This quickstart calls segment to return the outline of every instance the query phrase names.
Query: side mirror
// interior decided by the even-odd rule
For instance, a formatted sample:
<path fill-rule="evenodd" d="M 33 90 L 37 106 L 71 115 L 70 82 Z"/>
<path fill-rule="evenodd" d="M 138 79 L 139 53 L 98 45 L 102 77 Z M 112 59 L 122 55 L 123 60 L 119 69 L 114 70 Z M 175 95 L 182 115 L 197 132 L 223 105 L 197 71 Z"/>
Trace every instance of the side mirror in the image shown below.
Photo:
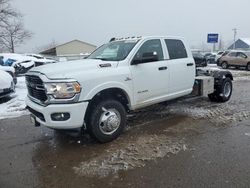
<path fill-rule="evenodd" d="M 141 60 L 142 59 L 138 59 L 136 58 L 132 60 L 131 65 L 136 65 L 142 63 Z"/>
<path fill-rule="evenodd" d="M 157 52 L 146 52 L 148 53 L 144 53 L 142 56 L 142 62 L 144 63 L 158 61 L 159 59 Z"/>
<path fill-rule="evenodd" d="M 131 64 L 133 65 L 137 65 L 138 64 L 151 62 L 158 61 L 159 59 L 157 52 L 147 52 L 142 54 L 142 58 L 138 59 L 136 58 L 133 60 Z"/>

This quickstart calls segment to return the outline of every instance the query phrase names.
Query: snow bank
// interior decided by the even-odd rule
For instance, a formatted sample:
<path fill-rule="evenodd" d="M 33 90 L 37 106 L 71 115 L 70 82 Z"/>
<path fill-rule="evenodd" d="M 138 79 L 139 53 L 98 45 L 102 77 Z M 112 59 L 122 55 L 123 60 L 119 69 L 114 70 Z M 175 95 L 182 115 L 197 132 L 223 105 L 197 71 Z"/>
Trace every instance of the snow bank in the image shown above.
<path fill-rule="evenodd" d="M 29 111 L 25 110 L 25 98 L 27 94 L 27 91 L 25 81 L 25 77 L 18 77 L 17 79 L 18 81 L 16 87 L 16 91 L 15 93 L 11 95 L 11 99 L 1 99 L 0 102 L 0 119 L 11 118 L 17 117 L 28 114 L 28 112 Z"/>
<path fill-rule="evenodd" d="M 73 167 L 74 172 L 79 176 L 92 177 L 97 177 L 104 178 L 110 175 L 117 175 L 120 171 L 129 170 L 140 167 L 144 167 L 148 161 L 150 161 L 167 156 L 170 154 L 176 154 L 180 152 L 188 149 L 186 143 L 185 145 L 184 140 L 177 139 L 169 136 L 165 134 L 159 135 L 142 135 L 135 140 L 126 141 L 125 143 L 120 143 L 118 148 L 112 146 L 101 154 L 97 156 L 93 157 L 86 161 L 81 162 L 78 166 Z"/>

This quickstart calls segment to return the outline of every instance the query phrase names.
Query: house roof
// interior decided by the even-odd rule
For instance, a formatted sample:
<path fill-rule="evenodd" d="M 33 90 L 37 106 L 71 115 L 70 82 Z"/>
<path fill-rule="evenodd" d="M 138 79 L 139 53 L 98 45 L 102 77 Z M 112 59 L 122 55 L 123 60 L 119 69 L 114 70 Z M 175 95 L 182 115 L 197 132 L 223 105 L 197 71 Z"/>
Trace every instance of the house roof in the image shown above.
<path fill-rule="evenodd" d="M 39 53 L 42 53 L 40 54 L 46 53 L 51 51 L 55 51 L 55 49 L 61 46 L 71 43 L 76 41 L 87 45 L 92 46 L 95 48 L 96 48 L 96 46 L 92 44 L 86 42 L 80 41 L 82 40 L 74 39 L 76 40 L 72 40 L 68 42 L 58 45 L 55 46 L 48 49 L 46 49 Z"/>
<path fill-rule="evenodd" d="M 250 47 L 250 38 L 239 38 L 239 39 L 235 41 L 235 48 L 238 49 L 249 49 Z M 232 44 L 227 48 L 229 49 L 233 49 L 234 47 L 234 43 Z"/>
<path fill-rule="evenodd" d="M 76 39 L 71 41 L 55 46 L 54 48 L 56 48 L 70 43 L 77 41 L 81 43 L 95 47 L 96 47 L 96 46 L 86 42 L 81 41 L 81 40 Z"/>
<path fill-rule="evenodd" d="M 241 40 L 245 43 L 250 46 L 250 38 L 240 38 L 240 40 Z"/>

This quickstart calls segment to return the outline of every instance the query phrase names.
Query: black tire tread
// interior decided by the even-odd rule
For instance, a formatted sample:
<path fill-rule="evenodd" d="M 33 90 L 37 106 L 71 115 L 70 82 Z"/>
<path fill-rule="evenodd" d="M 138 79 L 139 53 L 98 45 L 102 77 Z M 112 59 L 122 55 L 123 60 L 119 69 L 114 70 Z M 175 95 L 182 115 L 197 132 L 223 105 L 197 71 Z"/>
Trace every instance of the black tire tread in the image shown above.
<path fill-rule="evenodd" d="M 247 71 L 250 71 L 250 69 L 248 69 L 248 67 L 250 64 L 250 62 L 248 62 L 246 68 Z"/>
<path fill-rule="evenodd" d="M 87 129 L 92 137 L 101 143 L 104 143 L 109 142 L 117 138 L 123 131 L 126 125 L 126 112 L 124 106 L 119 102 L 115 100 L 111 99 L 107 99 L 107 100 L 99 102 L 99 103 L 93 105 L 91 109 L 92 109 L 90 113 L 89 114 L 90 116 L 87 123 Z M 111 135 L 104 135 L 99 129 L 97 121 L 99 120 L 100 112 L 101 114 L 100 109 L 104 106 L 112 106 L 118 110 L 121 114 L 121 123 L 120 127 L 116 132 Z"/>
<path fill-rule="evenodd" d="M 221 85 L 219 89 L 218 87 L 218 91 L 216 91 L 213 93 L 208 95 L 208 96 L 210 100 L 210 101 L 215 102 L 226 102 L 231 98 L 232 92 L 231 93 L 229 97 L 221 96 L 220 94 L 222 93 L 222 89 L 223 89 L 226 82 L 230 82 L 231 86 L 232 90 L 233 89 L 232 82 L 230 78 L 228 77 L 226 77 L 223 81 L 222 85 Z"/>
<path fill-rule="evenodd" d="M 224 61 L 221 63 L 221 67 L 224 67 L 222 66 L 225 62 L 226 64 L 227 65 L 225 69 L 227 69 L 229 65 L 228 64 L 226 61 Z"/>

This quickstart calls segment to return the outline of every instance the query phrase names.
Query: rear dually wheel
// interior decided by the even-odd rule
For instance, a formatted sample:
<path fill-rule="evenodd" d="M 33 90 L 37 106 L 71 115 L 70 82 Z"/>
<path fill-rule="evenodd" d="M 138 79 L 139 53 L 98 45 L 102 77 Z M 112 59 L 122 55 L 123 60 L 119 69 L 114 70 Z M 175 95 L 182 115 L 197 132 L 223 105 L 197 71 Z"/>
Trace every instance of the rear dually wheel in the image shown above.
<path fill-rule="evenodd" d="M 228 101 L 231 97 L 233 88 L 232 82 L 230 78 L 226 77 L 223 81 L 221 85 L 219 86 L 218 86 L 217 90 L 213 93 L 208 95 L 209 99 L 214 102 L 224 102 Z"/>

